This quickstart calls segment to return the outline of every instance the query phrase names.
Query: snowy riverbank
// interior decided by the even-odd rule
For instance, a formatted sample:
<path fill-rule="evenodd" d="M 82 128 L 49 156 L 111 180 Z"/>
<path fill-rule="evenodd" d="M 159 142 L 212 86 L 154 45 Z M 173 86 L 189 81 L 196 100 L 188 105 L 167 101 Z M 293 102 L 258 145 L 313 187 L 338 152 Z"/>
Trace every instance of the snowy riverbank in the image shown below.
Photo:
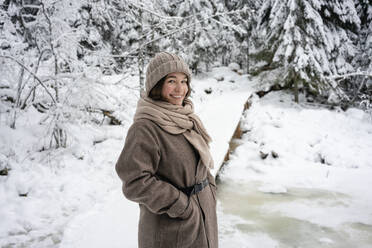
<path fill-rule="evenodd" d="M 372 196 L 370 186 L 372 182 L 372 123 L 371 116 L 358 109 L 350 109 L 345 112 L 339 109 L 332 110 L 317 108 L 307 104 L 296 104 L 291 101 L 292 96 L 284 92 L 271 93 L 260 99 L 256 97 L 252 99 L 252 107 L 246 111 L 242 120 L 242 129 L 244 133 L 234 154 L 230 155 L 230 160 L 220 175 L 219 194 L 221 216 L 225 217 L 225 230 L 221 230 L 222 247 L 235 247 L 228 245 L 233 242 L 238 247 L 372 247 Z"/>

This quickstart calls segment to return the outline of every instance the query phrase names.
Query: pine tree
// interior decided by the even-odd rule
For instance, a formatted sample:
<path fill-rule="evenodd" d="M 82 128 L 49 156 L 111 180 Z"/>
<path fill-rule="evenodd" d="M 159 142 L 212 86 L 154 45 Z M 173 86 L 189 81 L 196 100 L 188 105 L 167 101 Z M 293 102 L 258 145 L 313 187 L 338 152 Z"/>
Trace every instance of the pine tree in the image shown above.
<path fill-rule="evenodd" d="M 361 70 L 366 71 L 372 71 L 372 0 L 357 0 L 356 3 L 356 7 L 361 21 L 360 30 L 357 42 L 360 49 L 360 56 L 357 57 L 357 66 L 360 66 Z"/>
<path fill-rule="evenodd" d="M 317 94 L 326 95 L 335 90 L 337 86 L 329 82 L 329 76 L 343 74 L 354 70 L 350 62 L 356 51 L 351 38 L 357 32 L 360 22 L 352 0 L 341 1 L 337 0 L 328 1 L 322 0 L 289 0 L 283 1 L 271 0 L 265 2 L 259 12 L 258 24 L 256 28 L 259 32 L 255 40 L 255 49 L 252 53 L 252 58 L 257 62 L 253 72 L 260 75 L 267 84 L 262 86 L 268 88 L 274 85 L 278 85 L 293 88 L 295 92 L 295 100 L 298 100 L 298 90 L 302 89 Z"/>
<path fill-rule="evenodd" d="M 354 59 L 354 66 L 357 70 L 363 72 L 361 73 L 365 75 L 358 75 L 353 77 L 353 85 L 351 85 L 355 87 L 350 87 L 352 95 L 351 102 L 362 107 L 366 109 L 372 109 L 372 77 L 366 75 L 372 75 L 372 0 L 359 0 L 355 2 L 357 11 L 361 21 L 360 29 L 357 38 L 355 42 L 359 50 L 357 55 Z"/>
<path fill-rule="evenodd" d="M 241 1 L 235 0 L 230 1 L 225 1 L 225 6 L 228 11 L 240 10 L 235 14 L 231 16 L 231 20 L 235 28 L 233 31 L 233 37 L 227 37 L 226 41 L 231 44 L 227 59 L 228 63 L 231 62 L 235 62 L 239 64 L 244 68 L 246 72 L 249 72 L 249 57 L 251 42 L 254 30 L 253 28 L 256 23 L 256 17 L 255 13 L 262 6 L 262 1 L 246 0 Z"/>
<path fill-rule="evenodd" d="M 186 58 L 196 74 L 201 69 L 201 65 L 204 65 L 208 71 L 210 66 L 216 59 L 218 55 L 217 52 L 219 44 L 218 44 L 221 28 L 219 22 L 221 17 L 216 14 L 223 12 L 223 7 L 219 1 L 203 0 L 198 0 L 194 1 L 188 0 L 182 2 L 179 6 L 177 16 L 184 17 L 179 27 L 185 29 L 180 34 L 182 39 L 183 53 L 187 55 Z M 211 16 L 215 16 L 212 19 Z"/>

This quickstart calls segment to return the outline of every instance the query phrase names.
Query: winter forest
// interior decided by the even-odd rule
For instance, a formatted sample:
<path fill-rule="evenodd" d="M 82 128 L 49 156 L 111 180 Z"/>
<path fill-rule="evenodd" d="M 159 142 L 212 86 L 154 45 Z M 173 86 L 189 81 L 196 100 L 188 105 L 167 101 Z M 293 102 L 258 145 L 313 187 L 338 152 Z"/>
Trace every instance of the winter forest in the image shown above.
<path fill-rule="evenodd" d="M 346 107 L 357 106 L 367 110 L 371 106 L 372 14 L 371 2 L 366 0 L 330 1 L 307 0 L 273 1 L 139 1 L 19 1 L 5 0 L 0 2 L 1 52 L 1 113 L 12 113 L 10 127 L 16 128 L 17 113 L 33 105 L 41 112 L 47 113 L 52 138 L 49 147 L 65 147 L 67 138 L 62 124 L 72 115 L 92 113 L 107 115 L 115 122 L 121 121 L 111 114 L 114 109 L 104 109 L 104 104 L 106 93 L 98 81 L 99 75 L 128 74 L 139 72 L 139 87 L 143 86 L 145 64 L 154 53 L 165 50 L 183 55 L 195 73 L 209 71 L 214 62 L 220 62 L 223 66 L 233 62 L 240 64 L 243 72 L 260 76 L 263 90 L 288 88 L 293 90 L 297 101 L 299 92 L 304 92 L 312 101 L 329 102 Z M 86 91 L 89 86 L 90 95 L 85 99 L 79 92 Z"/>
<path fill-rule="evenodd" d="M 257 163 L 267 163 L 267 155 L 274 163 L 286 158 L 283 144 L 276 144 L 273 137 L 288 141 L 288 147 L 296 147 L 300 139 L 307 140 L 313 150 L 298 149 L 300 157 L 328 167 L 339 163 L 342 168 L 364 168 L 359 173 L 371 176 L 372 124 L 372 0 L 131 0 L 0 0 L 0 210 L 2 214 L 0 228 L 0 247 L 100 247 L 89 243 L 73 243 L 77 235 L 71 224 L 74 218 L 103 202 L 111 190 L 121 190 L 112 168 L 122 147 L 124 135 L 132 120 L 139 93 L 144 87 L 146 64 L 160 50 L 182 55 L 196 79 L 192 98 L 201 106 L 207 106 L 209 99 L 224 99 L 224 93 L 243 91 L 249 87 L 249 95 L 253 94 L 251 112 L 238 113 L 242 128 L 244 144 L 240 146 L 261 155 Z M 246 236 L 232 227 L 236 221 L 221 217 L 221 247 L 274 247 L 352 247 L 339 245 L 335 240 L 354 226 L 343 227 L 339 237 L 333 232 L 327 239 L 319 237 L 321 245 L 313 243 L 308 246 L 299 243 L 283 244 L 265 236 Z M 305 107 L 330 111 L 327 115 L 318 115 L 312 112 L 304 118 L 299 138 L 288 138 L 295 130 L 285 129 L 284 119 L 278 124 L 283 109 Z M 361 223 L 363 247 L 371 247 L 372 221 L 371 217 L 372 199 L 360 197 L 356 200 L 365 211 L 355 223 Z M 285 194 L 296 183 L 282 187 L 287 177 L 268 188 L 261 185 L 260 193 Z M 223 215 L 224 181 L 235 180 L 241 171 L 232 169 L 229 176 L 221 176 L 219 217 Z M 272 125 L 283 129 L 283 136 L 265 136 L 269 131 L 261 129 L 255 133 L 266 121 L 272 121 Z M 229 165 L 240 163 L 246 154 L 237 150 Z M 266 102 L 274 101 L 278 106 L 286 102 L 286 107 L 267 110 Z M 342 122 L 349 126 L 340 128 L 333 143 L 329 141 L 335 128 Z M 318 120 L 329 121 L 331 127 L 325 130 Z M 340 144 L 337 155 L 332 149 L 333 144 Z M 119 242 L 106 247 L 126 247 Z M 356 175 L 347 182 L 356 183 L 359 179 Z M 352 194 L 358 195 L 358 189 L 349 189 Z M 336 180 L 329 189 L 337 189 Z M 221 111 L 232 107 L 221 105 Z M 351 147 L 347 155 L 339 155 Z M 317 237 L 319 229 L 311 229 Z M 327 171 L 327 176 L 339 173 Z M 353 236 L 344 242 L 354 242 Z M 231 243 L 236 238 L 243 243 Z M 257 182 L 263 178 L 252 176 Z M 298 115 L 287 117 L 292 121 Z M 361 180 L 360 185 L 367 185 L 365 181 Z M 276 179 L 268 177 L 265 182 Z M 287 93 L 282 100 L 282 91 Z M 284 236 L 276 240 L 285 240 Z"/>

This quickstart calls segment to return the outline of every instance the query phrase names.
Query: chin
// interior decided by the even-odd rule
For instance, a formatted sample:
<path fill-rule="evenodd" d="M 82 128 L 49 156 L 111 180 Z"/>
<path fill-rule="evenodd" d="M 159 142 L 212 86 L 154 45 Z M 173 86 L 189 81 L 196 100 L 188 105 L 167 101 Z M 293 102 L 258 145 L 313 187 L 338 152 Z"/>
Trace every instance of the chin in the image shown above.
<path fill-rule="evenodd" d="M 163 98 L 163 100 L 168 102 L 169 103 L 173 104 L 174 105 L 180 105 L 182 106 L 184 102 L 185 98 L 185 97 L 181 99 L 177 99 L 171 98 L 173 99 L 169 98 Z"/>
<path fill-rule="evenodd" d="M 183 99 L 178 100 L 174 100 L 170 103 L 177 105 L 182 105 L 184 101 L 184 97 Z"/>

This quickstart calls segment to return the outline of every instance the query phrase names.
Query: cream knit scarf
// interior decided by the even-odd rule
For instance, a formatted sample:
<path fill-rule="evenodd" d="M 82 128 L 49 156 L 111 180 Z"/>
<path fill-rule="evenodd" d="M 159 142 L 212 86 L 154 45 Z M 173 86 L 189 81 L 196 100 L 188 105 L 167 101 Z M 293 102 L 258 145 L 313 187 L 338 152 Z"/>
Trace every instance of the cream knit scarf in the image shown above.
<path fill-rule="evenodd" d="M 153 121 L 159 125 L 163 130 L 171 134 L 182 134 L 199 153 L 202 163 L 209 168 L 213 168 L 213 161 L 209 149 L 209 143 L 211 139 L 198 116 L 194 112 L 193 103 L 188 99 L 184 99 L 184 106 L 175 105 L 162 101 L 155 101 L 148 97 L 141 97 L 137 105 L 137 109 L 134 117 L 134 121 L 141 119 L 148 119 Z"/>

